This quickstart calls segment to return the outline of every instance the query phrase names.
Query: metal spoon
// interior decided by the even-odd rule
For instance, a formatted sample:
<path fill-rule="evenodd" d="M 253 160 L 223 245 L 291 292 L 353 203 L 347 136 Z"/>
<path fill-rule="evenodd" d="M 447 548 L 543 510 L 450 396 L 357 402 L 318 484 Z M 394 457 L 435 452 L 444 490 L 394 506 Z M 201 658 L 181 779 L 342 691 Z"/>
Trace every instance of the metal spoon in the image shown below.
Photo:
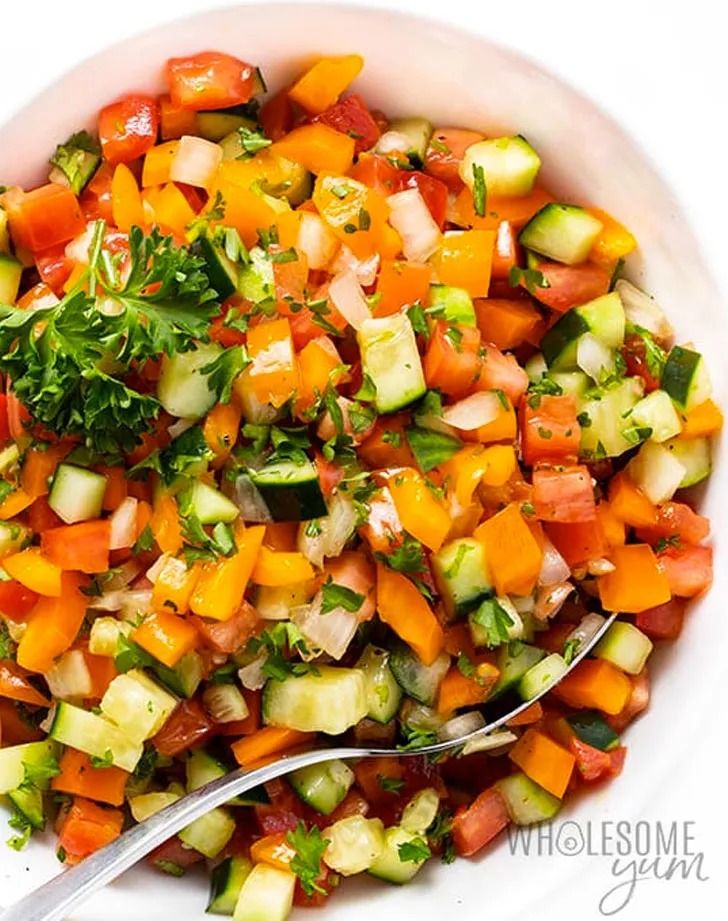
<path fill-rule="evenodd" d="M 74 908 L 99 889 L 116 878 L 169 838 L 206 813 L 254 787 L 303 767 L 336 759 L 351 759 L 375 756 L 406 757 L 412 755 L 434 755 L 454 750 L 498 728 L 513 718 L 553 688 L 561 678 L 544 687 L 536 696 L 477 730 L 461 737 L 409 751 L 345 747 L 319 749 L 304 753 L 282 757 L 275 762 L 251 771 L 238 769 L 181 798 L 143 822 L 131 828 L 113 842 L 35 890 L 3 912 L 0 921 L 60 921 Z M 616 615 L 611 615 L 574 658 L 565 674 L 583 659 L 612 623 Z"/>

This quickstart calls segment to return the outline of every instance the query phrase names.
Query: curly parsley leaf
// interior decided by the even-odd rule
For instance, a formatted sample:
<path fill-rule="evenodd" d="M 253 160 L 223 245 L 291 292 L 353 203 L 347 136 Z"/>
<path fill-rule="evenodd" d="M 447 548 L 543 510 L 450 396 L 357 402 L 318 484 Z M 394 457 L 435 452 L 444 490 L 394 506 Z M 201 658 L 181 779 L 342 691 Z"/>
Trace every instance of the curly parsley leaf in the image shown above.
<path fill-rule="evenodd" d="M 251 363 L 244 346 L 236 346 L 224 350 L 211 362 L 201 368 L 199 373 L 208 375 L 208 385 L 215 393 L 219 402 L 228 404 L 231 400 L 233 384 L 238 375 Z"/>
<path fill-rule="evenodd" d="M 484 630 L 485 636 L 485 646 L 494 647 L 508 641 L 509 637 L 508 629 L 514 625 L 513 619 L 495 598 L 490 598 L 483 601 L 476 611 L 471 615 L 472 621 Z"/>
<path fill-rule="evenodd" d="M 433 855 L 426 841 L 421 838 L 415 838 L 412 840 L 398 844 L 398 855 L 401 862 L 423 863 Z"/>
<path fill-rule="evenodd" d="M 313 825 L 308 831 L 305 825 L 300 819 L 295 828 L 287 833 L 286 839 L 296 852 L 290 864 L 291 871 L 297 876 L 306 895 L 311 896 L 315 892 L 323 893 L 326 891 L 316 882 L 322 874 L 322 858 L 330 841 L 322 837 L 320 829 Z"/>
<path fill-rule="evenodd" d="M 358 593 L 343 585 L 337 584 L 330 579 L 322 586 L 322 601 L 321 614 L 326 614 L 338 608 L 342 608 L 346 611 L 352 613 L 356 613 L 361 607 L 364 601 L 364 595 Z"/>
<path fill-rule="evenodd" d="M 101 149 L 97 140 L 84 130 L 72 135 L 64 144 L 57 146 L 56 150 L 50 160 L 50 164 L 62 172 L 75 195 L 79 195 L 95 171 L 101 157 Z"/>

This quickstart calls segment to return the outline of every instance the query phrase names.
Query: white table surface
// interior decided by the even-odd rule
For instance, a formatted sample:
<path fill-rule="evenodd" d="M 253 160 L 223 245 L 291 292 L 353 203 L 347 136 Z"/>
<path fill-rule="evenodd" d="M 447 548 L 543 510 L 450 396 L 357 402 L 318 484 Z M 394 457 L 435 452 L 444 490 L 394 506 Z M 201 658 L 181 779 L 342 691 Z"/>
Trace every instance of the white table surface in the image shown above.
<path fill-rule="evenodd" d="M 615 0 L 599 4 L 575 0 L 449 0 L 445 3 L 432 0 L 371 0 L 369 5 L 417 12 L 476 31 L 532 57 L 595 99 L 631 132 L 676 191 L 724 292 L 728 290 L 726 173 L 728 162 L 728 57 L 725 40 L 725 5 L 717 0 L 661 0 Z M 0 56 L 0 125 L 22 101 L 31 98 L 66 69 L 101 47 L 173 18 L 219 5 L 205 0 L 126 0 L 122 3 L 102 3 L 78 0 L 70 5 L 43 0 L 7 0 L 2 5 L 2 52 Z M 709 882 L 652 881 L 639 884 L 633 901 L 616 916 L 625 920 L 643 918 L 682 919 L 688 911 L 693 918 L 717 919 L 725 916 L 728 878 L 724 868 L 726 804 L 724 771 L 728 754 L 725 717 L 728 693 L 721 691 L 712 714 L 696 716 L 696 733 L 690 739 L 683 770 L 645 806 L 645 817 L 666 822 L 693 820 L 696 845 L 705 855 L 704 870 Z M 561 903 L 545 905 L 538 912 L 540 921 L 571 921 L 601 917 L 594 906 L 609 886 L 609 861 L 596 861 L 594 872 L 575 882 Z M 706 648 L 706 655 L 726 655 L 725 651 Z"/>

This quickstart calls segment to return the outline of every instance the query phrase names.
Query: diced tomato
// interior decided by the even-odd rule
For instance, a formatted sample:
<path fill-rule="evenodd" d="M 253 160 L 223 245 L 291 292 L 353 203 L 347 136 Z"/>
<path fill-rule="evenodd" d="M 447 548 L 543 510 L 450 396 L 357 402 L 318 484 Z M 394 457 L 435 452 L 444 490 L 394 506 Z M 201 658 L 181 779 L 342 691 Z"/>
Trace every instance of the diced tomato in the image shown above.
<path fill-rule="evenodd" d="M 576 767 L 583 780 L 589 783 L 613 777 L 621 771 L 627 749 L 622 746 L 612 751 L 606 752 L 589 745 L 574 735 L 569 742 L 569 749 L 576 759 Z"/>
<path fill-rule="evenodd" d="M 263 836 L 293 830 L 304 814 L 304 809 L 300 801 L 294 802 L 293 799 L 290 803 L 282 804 L 262 804 L 254 806 L 255 817 L 260 831 Z"/>
<path fill-rule="evenodd" d="M 424 168 L 426 173 L 447 184 L 450 189 L 457 191 L 463 186 L 459 174 L 459 167 L 466 149 L 473 144 L 483 139 L 482 135 L 473 131 L 455 128 L 445 128 L 436 130 L 431 139 L 426 153 Z"/>
<path fill-rule="evenodd" d="M 404 539 L 404 533 L 398 513 L 390 492 L 386 488 L 377 491 L 369 501 L 369 513 L 366 522 L 360 527 L 360 534 L 368 543 L 372 551 L 387 554 L 402 543 Z"/>
<path fill-rule="evenodd" d="M 12 197 L 6 196 L 5 207 L 8 214 L 11 233 L 15 244 L 30 250 L 34 253 L 47 250 L 58 245 L 69 241 L 83 232 L 87 226 L 77 198 L 69 188 L 56 183 L 50 183 L 28 192 L 20 193 Z"/>
<path fill-rule="evenodd" d="M 42 533 L 47 530 L 59 527 L 64 524 L 62 520 L 50 507 L 46 496 L 41 496 L 36 499 L 26 512 L 26 517 L 28 525 L 34 533 Z"/>
<path fill-rule="evenodd" d="M 41 536 L 41 549 L 46 558 L 64 570 L 79 570 L 89 574 L 106 572 L 109 567 L 110 524 L 108 520 L 94 520 L 47 530 Z"/>
<path fill-rule="evenodd" d="M 203 855 L 184 844 L 179 837 L 175 836 L 165 842 L 150 853 L 147 859 L 151 864 L 161 869 L 175 867 L 182 870 L 201 862 L 205 859 Z"/>
<path fill-rule="evenodd" d="M 659 507 L 656 524 L 648 527 L 641 527 L 636 529 L 636 533 L 639 539 L 650 544 L 654 544 L 663 539 L 677 538 L 680 543 L 691 544 L 698 544 L 710 534 L 710 524 L 709 520 L 693 511 L 687 504 L 678 502 L 667 502 Z"/>
<path fill-rule="evenodd" d="M 653 639 L 675 639 L 680 635 L 684 621 L 686 603 L 684 599 L 674 598 L 664 604 L 644 611 L 636 615 L 635 626 Z"/>
<path fill-rule="evenodd" d="M 516 232 L 512 223 L 508 221 L 501 221 L 498 226 L 491 270 L 491 280 L 508 280 L 511 269 L 518 264 L 519 250 Z"/>
<path fill-rule="evenodd" d="M 646 709 L 649 703 L 651 694 L 649 674 L 646 667 L 635 677 L 629 676 L 632 685 L 632 689 L 629 699 L 620 713 L 605 717 L 607 721 L 617 733 L 621 733 L 634 719 L 638 715 Z"/>
<path fill-rule="evenodd" d="M 477 389 L 482 390 L 494 389 L 503 391 L 514 406 L 518 406 L 519 401 L 528 388 L 528 376 L 512 354 L 502 352 L 493 345 L 489 344 L 484 347 L 480 373 L 477 383 Z"/>
<path fill-rule="evenodd" d="M 103 108 L 99 114 L 98 131 L 104 157 L 109 164 L 128 163 L 144 155 L 156 142 L 158 136 L 160 115 L 158 102 L 154 97 L 139 95 L 130 95 Z"/>
<path fill-rule="evenodd" d="M 440 228 L 444 229 L 448 203 L 448 188 L 446 184 L 424 172 L 408 170 L 399 170 L 397 182 L 397 190 L 417 189 L 424 200 L 433 218 Z"/>
<path fill-rule="evenodd" d="M 183 700 L 173 712 L 162 728 L 152 740 L 154 746 L 161 755 L 175 757 L 195 745 L 199 744 L 212 735 L 214 724 L 198 700 Z"/>
<path fill-rule="evenodd" d="M 212 110 L 230 107 L 248 102 L 253 96 L 256 79 L 256 72 L 253 66 L 225 53 L 209 51 L 186 57 L 169 59 L 166 66 L 166 72 L 171 100 L 177 107 L 195 110 Z"/>
<path fill-rule="evenodd" d="M 560 396 L 543 395 L 536 400 L 524 400 L 521 407 L 521 432 L 523 457 L 526 464 L 533 465 L 541 461 L 576 458 L 578 454 L 580 439 L 580 426 L 577 420 L 577 410 L 574 398 L 568 395 Z"/>
<path fill-rule="evenodd" d="M 532 295 L 542 303 L 554 310 L 564 312 L 573 307 L 587 302 L 608 292 L 611 278 L 608 272 L 598 266 L 588 263 L 572 266 L 568 266 L 550 262 L 541 262 L 536 267 L 542 274 L 548 283 L 548 287 L 531 286 Z M 520 283 L 526 288 L 526 279 Z"/>
<path fill-rule="evenodd" d="M 628 333 L 625 337 L 621 352 L 626 365 L 626 373 L 630 376 L 641 378 L 646 394 L 660 388 L 660 378 L 653 375 L 647 359 L 645 341 L 638 333 Z"/>
<path fill-rule="evenodd" d="M 312 119 L 313 122 L 320 122 L 342 133 L 354 138 L 356 155 L 373 147 L 380 136 L 380 130 L 376 122 L 360 96 L 353 94 L 336 103 Z"/>
<path fill-rule="evenodd" d="M 321 488 L 325 496 L 330 496 L 344 475 L 343 469 L 331 461 L 327 461 L 319 451 L 315 451 L 314 461 L 319 478 Z"/>
<path fill-rule="evenodd" d="M 39 596 L 34 592 L 15 580 L 9 579 L 0 582 L 0 611 L 10 619 L 16 621 L 23 621 L 33 608 Z"/>
<path fill-rule="evenodd" d="M 428 387 L 441 390 L 447 396 L 461 396 L 471 390 L 481 368 L 480 347 L 480 331 L 474 327 L 450 324 L 445 321 L 437 321 L 431 333 L 424 359 L 424 371 Z"/>
<path fill-rule="evenodd" d="M 479 851 L 510 823 L 510 818 L 503 799 L 496 788 L 489 788 L 482 792 L 470 806 L 458 809 L 453 820 L 453 840 L 458 854 L 465 857 L 471 856 Z"/>
<path fill-rule="evenodd" d="M 331 559 L 327 559 L 324 568 L 324 576 L 335 584 L 344 586 L 362 597 L 363 601 L 356 613 L 357 619 L 361 622 L 372 619 L 375 612 L 375 594 L 376 572 L 373 564 L 364 552 L 357 550 L 346 550 L 339 556 Z"/>
<path fill-rule="evenodd" d="M 28 679 L 30 674 L 15 662 L 9 659 L 0 659 L 0 697 L 28 704 L 33 706 L 50 707 L 50 702 L 47 697 L 40 693 Z"/>
<path fill-rule="evenodd" d="M 86 220 L 105 220 L 110 227 L 114 224 L 111 188 L 113 175 L 113 168 L 107 163 L 102 162 L 100 166 L 82 194 L 80 200 L 81 209 Z"/>
<path fill-rule="evenodd" d="M 386 196 L 393 194 L 397 191 L 399 176 L 399 170 L 384 156 L 373 154 L 362 154 L 350 171 L 349 175 L 358 181 Z"/>
<path fill-rule="evenodd" d="M 35 264 L 42 281 L 58 296 L 63 295 L 63 286 L 69 277 L 73 268 L 73 262 L 67 258 L 65 252 L 66 244 L 62 243 L 35 254 Z"/>
<path fill-rule="evenodd" d="M 254 607 L 244 601 L 240 608 L 231 617 L 224 621 L 209 621 L 194 616 L 193 621 L 206 643 L 216 652 L 230 655 L 238 651 L 254 633 L 258 620 L 258 616 Z"/>
<path fill-rule="evenodd" d="M 119 837 L 123 823 L 123 813 L 116 809 L 105 808 L 80 797 L 76 797 L 71 807 L 64 817 L 59 832 L 59 844 L 70 858 L 82 859 Z"/>
<path fill-rule="evenodd" d="M 677 548 L 669 548 L 658 556 L 659 562 L 668 579 L 672 593 L 680 597 L 686 598 L 693 597 L 703 592 L 711 585 L 713 577 L 713 552 L 712 547 L 695 546 L 688 546 Z"/>
<path fill-rule="evenodd" d="M 8 397 L 4 392 L 0 392 L 0 445 L 4 445 L 10 438 L 10 425 L 8 411 Z"/>
<path fill-rule="evenodd" d="M 579 465 L 552 469 L 538 469 L 533 471 L 533 502 L 537 518 L 546 522 L 577 523 L 592 521 L 596 516 L 596 508 L 591 478 L 586 467 Z"/>
<path fill-rule="evenodd" d="M 293 103 L 285 89 L 272 96 L 261 108 L 259 114 L 259 120 L 266 137 L 274 141 L 278 140 L 290 131 L 294 126 L 295 117 Z"/>

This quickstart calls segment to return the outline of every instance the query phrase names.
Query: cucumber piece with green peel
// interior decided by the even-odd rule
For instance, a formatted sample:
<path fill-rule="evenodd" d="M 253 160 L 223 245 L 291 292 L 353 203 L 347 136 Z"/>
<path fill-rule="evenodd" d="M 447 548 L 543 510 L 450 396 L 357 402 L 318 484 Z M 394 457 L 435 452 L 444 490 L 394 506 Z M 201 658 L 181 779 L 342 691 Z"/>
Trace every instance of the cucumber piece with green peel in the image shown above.
<path fill-rule="evenodd" d="M 519 242 L 526 248 L 550 259 L 569 265 L 576 265 L 586 261 L 593 245 L 603 228 L 602 222 L 583 208 L 570 204 L 548 203 L 524 226 L 519 235 Z"/>
<path fill-rule="evenodd" d="M 52 739 L 45 740 L 10 746 L 0 749 L 0 794 L 6 794 L 15 789 L 19 788 L 26 780 L 26 765 L 31 768 L 53 766 L 58 753 L 58 747 Z"/>
<path fill-rule="evenodd" d="M 224 859 L 211 871 L 210 886 L 210 896 L 206 910 L 207 914 L 212 914 L 232 916 L 234 912 L 243 884 L 252 871 L 253 865 L 247 857 L 236 855 Z"/>
<path fill-rule="evenodd" d="M 240 514 L 240 508 L 218 490 L 198 479 L 179 495 L 179 504 L 186 514 L 191 514 L 197 517 L 202 525 L 215 524 L 221 522 L 230 523 L 236 520 Z"/>
<path fill-rule="evenodd" d="M 489 139 L 476 142 L 466 149 L 459 168 L 460 177 L 470 189 L 474 189 L 476 173 L 482 172 L 487 195 L 500 196 L 523 196 L 531 192 L 541 164 L 540 157 L 524 137 L 517 135 Z"/>
<path fill-rule="evenodd" d="M 22 814 L 33 829 L 42 830 L 45 826 L 45 819 L 43 795 L 42 791 L 33 784 L 24 784 L 7 794 L 14 807 Z"/>
<path fill-rule="evenodd" d="M 141 743 L 155 735 L 167 720 L 178 703 L 177 699 L 161 687 L 140 669 L 133 669 L 123 674 L 119 675 L 112 680 L 100 702 L 100 708 L 103 715 L 121 728 L 133 742 Z"/>
<path fill-rule="evenodd" d="M 239 293 L 254 304 L 275 300 L 275 286 L 273 265 L 267 253 L 260 247 L 256 246 L 249 251 L 249 263 L 241 270 L 238 283 Z"/>
<path fill-rule="evenodd" d="M 427 310 L 428 315 L 452 323 L 475 327 L 477 323 L 473 301 L 468 291 L 462 288 L 439 284 L 430 285 L 429 294 L 429 306 Z"/>
<path fill-rule="evenodd" d="M 564 313 L 543 337 L 541 344 L 542 351 L 550 371 L 577 371 L 578 342 L 589 333 L 608 350 L 620 347 L 624 339 L 625 329 L 625 314 L 619 295 L 614 291 Z"/>
<path fill-rule="evenodd" d="M 263 719 L 266 724 L 294 729 L 305 732 L 320 732 L 332 735 L 341 734 L 367 716 L 368 706 L 365 681 L 361 670 L 321 665 L 317 667 L 317 673 L 312 672 L 296 677 L 288 677 L 281 681 L 272 679 L 268 681 L 263 691 L 262 709 Z"/>
<path fill-rule="evenodd" d="M 405 846 L 419 845 L 426 848 L 426 844 L 421 835 L 411 832 L 400 826 L 394 826 L 385 830 L 384 837 L 384 845 L 381 852 L 368 869 L 369 874 L 378 878 L 397 885 L 402 885 L 411 881 L 427 860 L 429 855 L 429 849 L 424 850 L 423 856 L 416 859 L 402 859 L 407 852 L 399 850 Z"/>
<path fill-rule="evenodd" d="M 493 594 L 493 585 L 487 562 L 486 553 L 483 543 L 472 538 L 458 538 L 444 545 L 431 559 L 433 573 L 438 590 L 443 602 L 448 619 L 453 620 L 468 613 Z"/>
<path fill-rule="evenodd" d="M 517 825 L 528 825 L 538 823 L 553 818 L 561 808 L 561 800 L 541 787 L 521 772 L 517 772 L 499 780 L 495 783 L 495 787 L 502 797 L 512 821 Z"/>
<path fill-rule="evenodd" d="M 62 462 L 56 470 L 48 497 L 48 503 L 52 510 L 67 524 L 71 524 L 97 518 L 101 515 L 104 494 L 107 486 L 106 477 L 89 469 Z"/>
<path fill-rule="evenodd" d="M 312 765 L 293 771 L 289 777 L 289 781 L 303 802 L 323 815 L 330 815 L 345 798 L 355 779 L 353 771 L 342 761 L 338 759 L 322 764 Z"/>
<path fill-rule="evenodd" d="M 498 648 L 496 663 L 500 674 L 498 681 L 491 692 L 490 699 L 497 697 L 516 686 L 531 668 L 543 659 L 546 654 L 542 649 L 517 640 L 502 645 Z"/>
<path fill-rule="evenodd" d="M 427 119 L 420 117 L 395 118 L 389 125 L 387 132 L 382 136 L 375 149 L 385 155 L 397 151 L 406 155 L 413 167 L 420 168 L 424 162 L 427 150 L 433 131 L 433 126 Z"/>
<path fill-rule="evenodd" d="M 710 439 L 702 437 L 687 439 L 672 439 L 664 443 L 664 447 L 678 460 L 685 470 L 685 474 L 678 488 L 686 488 L 698 484 L 708 477 L 712 468 L 712 456 Z"/>
<path fill-rule="evenodd" d="M 233 921 L 286 921 L 292 909 L 294 892 L 297 878 L 294 873 L 262 863 L 257 863 L 243 882 L 233 916 Z"/>
<path fill-rule="evenodd" d="M 206 236 L 201 236 L 195 244 L 205 262 L 203 269 L 209 280 L 211 286 L 217 293 L 221 301 L 225 300 L 234 294 L 237 290 L 240 277 L 239 267 L 229 258 L 221 241 L 211 239 Z"/>
<path fill-rule="evenodd" d="M 329 513 L 321 489 L 318 473 L 310 460 L 281 460 L 276 462 L 267 464 L 260 469 L 248 471 L 252 482 L 260 494 L 274 521 L 302 521 L 325 516 Z"/>
<path fill-rule="evenodd" d="M 180 799 L 184 794 L 184 790 L 171 789 L 170 790 L 145 793 L 130 797 L 128 801 L 132 816 L 136 822 L 141 823 Z"/>
<path fill-rule="evenodd" d="M 227 845 L 235 831 L 236 823 L 229 811 L 221 807 L 217 807 L 194 821 L 179 832 L 179 837 L 182 842 L 210 859 L 214 859 Z"/>
<path fill-rule="evenodd" d="M 406 695 L 428 706 L 434 705 L 440 684 L 450 666 L 450 658 L 446 653 L 442 653 L 429 665 L 424 665 L 413 651 L 403 643 L 395 643 L 392 648 L 390 655 L 389 666 L 397 682 Z"/>
<path fill-rule="evenodd" d="M 198 135 L 212 142 L 218 142 L 233 132 L 239 132 L 240 127 L 245 127 L 255 131 L 256 125 L 255 121 L 241 114 L 222 110 L 220 111 L 200 111 L 196 113 L 197 129 Z"/>
<path fill-rule="evenodd" d="M 199 344 L 195 350 L 163 357 L 160 375 L 157 385 L 157 397 L 165 410 L 175 417 L 191 419 L 198 419 L 205 415 L 215 404 L 217 396 L 209 381 L 209 373 L 203 373 L 202 369 L 211 364 L 221 353 L 221 349 L 216 343 Z"/>
<path fill-rule="evenodd" d="M 361 670 L 364 677 L 368 707 L 367 717 L 381 724 L 387 724 L 396 714 L 402 699 L 403 693 L 390 668 L 390 655 L 389 651 L 370 645 L 366 647 L 356 665 L 357 669 Z"/>
<path fill-rule="evenodd" d="M 363 373 L 373 382 L 376 390 L 374 405 L 379 413 L 390 413 L 402 408 L 423 396 L 427 390 L 421 361 L 413 328 L 405 313 L 385 317 L 365 319 L 357 333 L 357 337 L 361 355 Z"/>
<path fill-rule="evenodd" d="M 174 694 L 189 699 L 195 694 L 204 676 L 204 665 L 200 654 L 194 649 L 181 658 L 173 669 L 155 660 L 152 664 L 152 668 L 161 682 Z"/>
<path fill-rule="evenodd" d="M 678 406 L 687 412 L 704 402 L 711 396 L 712 386 L 706 362 L 701 354 L 691 349 L 676 345 L 669 352 L 661 377 L 661 386 Z"/>
<path fill-rule="evenodd" d="M 22 264 L 12 256 L 0 252 L 0 304 L 9 305 L 15 304 L 19 291 L 23 268 Z"/>
<path fill-rule="evenodd" d="M 538 696 L 547 687 L 559 679 L 568 669 L 568 665 L 562 656 L 556 653 L 551 653 L 527 670 L 518 683 L 518 691 L 523 700 L 530 700 Z"/>
<path fill-rule="evenodd" d="M 640 400 L 634 407 L 629 418 L 636 427 L 650 429 L 651 433 L 648 437 L 650 441 L 662 443 L 678 435 L 683 427 L 672 400 L 665 390 L 653 390 Z"/>
<path fill-rule="evenodd" d="M 62 701 L 57 704 L 54 719 L 49 731 L 50 737 L 56 741 L 77 749 L 93 757 L 108 761 L 115 766 L 132 773 L 136 767 L 143 753 L 143 744 L 131 740 L 122 729 L 104 717 Z"/>
<path fill-rule="evenodd" d="M 628 674 L 636 675 L 641 672 L 653 648 L 653 643 L 642 631 L 632 624 L 625 621 L 614 621 L 593 650 L 595 656 L 611 663 Z"/>
<path fill-rule="evenodd" d="M 653 504 L 660 504 L 671 500 L 685 478 L 687 472 L 685 467 L 677 456 L 664 444 L 647 441 L 641 447 L 638 453 L 629 463 L 626 468 L 631 479 Z"/>
<path fill-rule="evenodd" d="M 432 787 L 427 787 L 417 792 L 407 804 L 403 811 L 400 824 L 405 830 L 414 834 L 423 835 L 435 820 L 439 809 L 440 797 L 436 790 Z"/>
<path fill-rule="evenodd" d="M 566 717 L 566 721 L 575 734 L 586 744 L 603 751 L 610 751 L 619 745 L 620 740 L 618 735 L 601 714 L 596 711 L 580 711 Z"/>
<path fill-rule="evenodd" d="M 635 428 L 630 418 L 631 411 L 643 396 L 643 387 L 640 379 L 628 377 L 608 387 L 600 389 L 582 400 L 579 407 L 579 420 L 581 427 L 580 455 L 585 458 L 598 460 L 607 457 L 617 457 L 634 447 L 636 442 L 631 436 Z"/>

